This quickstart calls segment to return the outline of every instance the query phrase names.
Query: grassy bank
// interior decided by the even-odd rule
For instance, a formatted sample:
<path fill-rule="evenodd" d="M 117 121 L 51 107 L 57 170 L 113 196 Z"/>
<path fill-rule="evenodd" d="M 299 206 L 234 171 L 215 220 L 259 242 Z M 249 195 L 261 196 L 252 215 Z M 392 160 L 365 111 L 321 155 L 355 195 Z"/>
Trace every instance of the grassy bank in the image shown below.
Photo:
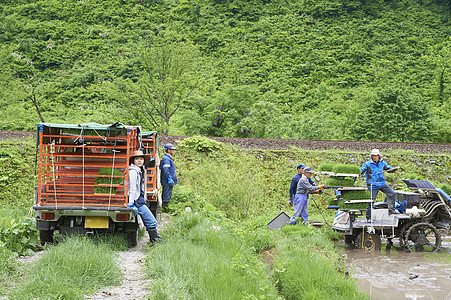
<path fill-rule="evenodd" d="M 335 252 L 328 231 L 304 226 L 287 226 L 278 231 L 270 231 L 266 226 L 265 217 L 251 217 L 245 222 L 238 223 L 227 220 L 209 220 L 208 216 L 183 212 L 164 232 L 165 243 L 157 246 L 150 251 L 146 262 L 148 275 L 151 279 L 151 292 L 147 299 L 361 299 L 370 299 L 359 291 L 352 280 L 347 277 L 344 263 Z"/>
<path fill-rule="evenodd" d="M 281 210 L 292 210 L 288 205 L 288 191 L 291 179 L 296 173 L 296 165 L 301 162 L 315 170 L 323 163 L 335 163 L 355 165 L 359 167 L 369 159 L 369 152 L 358 152 L 333 150 L 325 151 L 310 151 L 294 148 L 288 151 L 284 150 L 244 150 L 226 146 L 221 151 L 205 152 L 198 152 L 189 148 L 183 148 L 175 154 L 176 165 L 179 169 L 181 185 L 187 186 L 194 190 L 196 194 L 201 195 L 216 207 L 225 212 L 229 218 L 240 220 L 250 216 L 269 213 L 277 213 Z M 400 171 L 386 174 L 387 183 L 397 190 L 408 190 L 406 186 L 400 179 L 407 178 L 429 180 L 437 186 L 450 191 L 451 156 L 445 153 L 441 154 L 416 153 L 412 151 L 398 150 L 392 150 L 384 153 L 384 158 L 390 166 L 400 166 Z M 314 197 L 318 203 L 326 203 L 327 199 L 333 196 L 333 191 L 329 190 L 325 193 Z M 319 184 L 326 184 L 327 176 L 315 175 L 313 179 Z M 356 182 L 355 186 L 365 186 L 364 177 L 359 177 Z M 318 212 L 313 202 L 310 209 L 314 215 Z M 384 196 L 380 192 L 377 200 L 382 200 Z"/>

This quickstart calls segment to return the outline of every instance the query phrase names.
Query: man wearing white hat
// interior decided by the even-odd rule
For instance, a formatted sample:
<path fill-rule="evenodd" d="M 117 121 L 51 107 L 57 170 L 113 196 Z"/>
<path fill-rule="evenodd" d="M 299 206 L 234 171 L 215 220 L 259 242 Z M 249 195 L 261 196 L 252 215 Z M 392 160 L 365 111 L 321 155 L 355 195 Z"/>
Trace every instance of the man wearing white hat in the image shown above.
<path fill-rule="evenodd" d="M 371 154 L 371 159 L 367 162 L 361 166 L 361 174 L 365 173 L 366 183 L 367 181 L 367 187 L 371 192 L 371 199 L 375 200 L 379 190 L 386 194 L 386 197 L 384 201 L 388 203 L 389 214 L 400 214 L 395 208 L 395 192 L 385 181 L 384 172 L 394 172 L 399 168 L 394 168 L 390 166 L 384 161 L 382 160 L 379 149 L 372 149 Z M 367 220 L 371 219 L 371 203 L 369 203 L 366 214 Z"/>

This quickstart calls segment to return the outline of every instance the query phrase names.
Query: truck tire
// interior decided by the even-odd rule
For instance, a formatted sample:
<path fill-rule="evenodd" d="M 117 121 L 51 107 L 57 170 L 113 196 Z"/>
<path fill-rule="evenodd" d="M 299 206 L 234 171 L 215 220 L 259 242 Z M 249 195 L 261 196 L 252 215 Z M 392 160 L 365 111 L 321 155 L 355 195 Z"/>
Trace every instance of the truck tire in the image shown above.
<path fill-rule="evenodd" d="M 40 238 L 41 242 L 45 244 L 46 243 L 52 243 L 54 241 L 53 236 L 54 231 L 52 230 L 40 230 Z"/>
<path fill-rule="evenodd" d="M 130 246 L 136 246 L 138 242 L 138 229 L 137 229 L 133 231 L 127 231 L 127 240 Z"/>

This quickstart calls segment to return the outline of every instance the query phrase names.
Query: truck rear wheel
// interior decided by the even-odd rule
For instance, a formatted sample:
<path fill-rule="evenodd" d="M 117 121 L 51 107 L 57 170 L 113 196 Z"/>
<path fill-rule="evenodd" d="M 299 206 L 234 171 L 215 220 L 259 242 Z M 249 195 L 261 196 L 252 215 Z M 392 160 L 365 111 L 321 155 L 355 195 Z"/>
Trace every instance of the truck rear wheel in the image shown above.
<path fill-rule="evenodd" d="M 127 231 L 127 240 L 130 246 L 136 246 L 138 242 L 138 231 L 137 229 L 133 231 Z"/>
<path fill-rule="evenodd" d="M 40 239 L 42 243 L 52 243 L 54 241 L 53 236 L 54 231 L 52 230 L 40 230 Z"/>

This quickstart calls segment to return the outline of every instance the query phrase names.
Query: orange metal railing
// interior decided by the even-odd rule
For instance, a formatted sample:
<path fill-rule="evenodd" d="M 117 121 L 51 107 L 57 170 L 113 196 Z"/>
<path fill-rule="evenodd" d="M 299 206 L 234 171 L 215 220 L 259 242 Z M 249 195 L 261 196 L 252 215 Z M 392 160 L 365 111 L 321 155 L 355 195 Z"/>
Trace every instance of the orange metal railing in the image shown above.
<path fill-rule="evenodd" d="M 143 147 L 145 148 L 146 152 L 146 154 L 149 154 L 153 160 L 147 168 L 147 192 L 149 192 L 153 191 L 157 189 L 157 167 L 156 163 L 157 159 L 156 154 L 157 156 L 157 151 L 156 147 L 157 143 L 156 138 L 157 138 L 156 134 L 151 134 L 153 135 L 148 135 L 142 138 Z"/>
<path fill-rule="evenodd" d="M 59 206 L 106 207 L 110 208 L 126 206 L 127 202 L 128 181 L 126 177 L 128 172 L 128 156 L 139 147 L 139 135 L 138 127 L 127 127 L 127 132 L 125 136 L 119 136 L 111 137 L 103 136 L 101 130 L 98 136 L 83 136 L 80 144 L 80 135 L 63 133 L 61 128 L 44 127 L 39 136 L 38 198 L 36 204 L 42 206 L 49 205 L 58 207 Z M 100 186 L 109 187 L 115 193 L 107 194 L 95 194 L 94 187 L 99 186 L 95 181 L 96 177 L 122 178 L 121 183 L 116 185 L 106 184 Z M 98 175 L 100 168 L 119 170 L 122 175 Z"/>

